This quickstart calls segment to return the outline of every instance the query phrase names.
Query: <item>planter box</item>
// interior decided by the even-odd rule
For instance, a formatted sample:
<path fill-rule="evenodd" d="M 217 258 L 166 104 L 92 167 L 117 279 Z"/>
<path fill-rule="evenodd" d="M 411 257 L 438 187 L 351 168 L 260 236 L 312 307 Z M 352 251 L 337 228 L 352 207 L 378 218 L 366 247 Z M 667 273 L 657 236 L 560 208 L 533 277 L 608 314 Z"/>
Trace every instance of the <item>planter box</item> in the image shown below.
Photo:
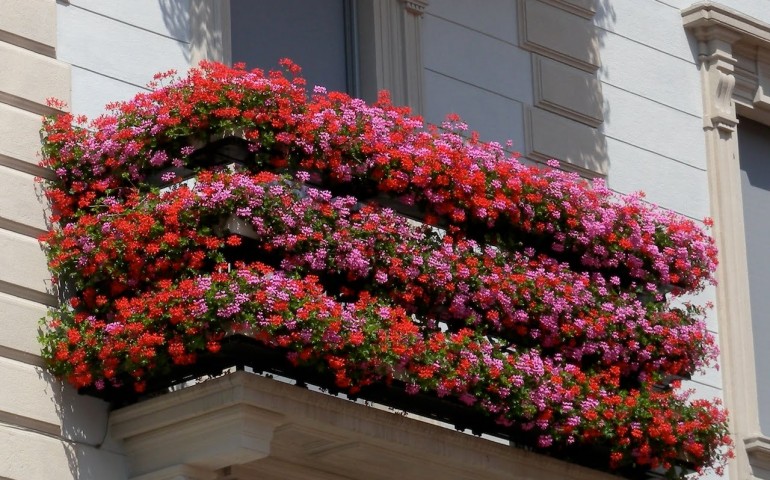
<path fill-rule="evenodd" d="M 180 388 L 185 385 L 206 377 L 232 376 L 224 371 L 233 370 L 240 375 L 248 375 L 247 370 L 262 374 L 260 382 L 270 379 L 273 375 L 293 380 L 297 391 L 307 391 L 310 384 L 334 395 L 342 392 L 335 386 L 333 377 L 327 372 L 308 367 L 297 367 L 288 362 L 285 349 L 267 347 L 248 336 L 237 334 L 223 339 L 221 351 L 216 354 L 201 353 L 195 365 L 174 368 L 168 375 L 149 380 L 145 394 L 138 394 L 132 391 L 109 388 L 99 391 L 91 388 L 80 392 L 99 397 L 110 402 L 115 407 L 126 407 L 169 395 L 174 395 L 193 387 Z M 512 427 L 501 426 L 490 418 L 452 398 L 440 398 L 433 394 L 422 392 L 415 395 L 407 394 L 403 383 L 395 380 L 390 384 L 380 383 L 365 387 L 353 397 L 347 396 L 352 400 L 360 399 L 381 405 L 409 416 L 417 415 L 425 419 L 451 425 L 458 431 L 468 431 L 477 436 L 490 435 L 509 445 L 530 450 L 593 469 L 607 471 L 608 447 L 601 446 L 581 446 L 558 450 L 536 448 L 537 436 Z M 660 478 L 659 473 L 651 470 L 627 468 L 609 473 L 632 479 Z M 283 381 L 278 383 L 289 386 Z M 680 468 L 686 468 L 684 463 Z"/>

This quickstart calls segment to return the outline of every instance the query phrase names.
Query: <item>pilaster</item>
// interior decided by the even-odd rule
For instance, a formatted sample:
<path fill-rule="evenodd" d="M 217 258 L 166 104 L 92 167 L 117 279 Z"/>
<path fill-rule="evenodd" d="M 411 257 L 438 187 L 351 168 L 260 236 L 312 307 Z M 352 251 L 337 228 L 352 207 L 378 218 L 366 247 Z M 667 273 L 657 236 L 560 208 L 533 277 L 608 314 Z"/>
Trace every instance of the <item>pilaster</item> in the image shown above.
<path fill-rule="evenodd" d="M 698 59 L 702 82 L 703 122 L 707 145 L 707 164 L 715 240 L 720 252 L 720 261 L 716 274 L 720 282 L 716 290 L 722 367 L 727 407 L 731 413 L 731 426 L 736 446 L 736 458 L 730 470 L 731 477 L 742 480 L 751 478 L 764 468 L 770 455 L 770 444 L 760 432 L 748 273 L 737 132 L 738 114 L 755 117 L 768 103 L 768 59 L 770 55 L 770 26 L 725 6 L 705 0 L 682 10 L 684 25 L 698 41 Z"/>

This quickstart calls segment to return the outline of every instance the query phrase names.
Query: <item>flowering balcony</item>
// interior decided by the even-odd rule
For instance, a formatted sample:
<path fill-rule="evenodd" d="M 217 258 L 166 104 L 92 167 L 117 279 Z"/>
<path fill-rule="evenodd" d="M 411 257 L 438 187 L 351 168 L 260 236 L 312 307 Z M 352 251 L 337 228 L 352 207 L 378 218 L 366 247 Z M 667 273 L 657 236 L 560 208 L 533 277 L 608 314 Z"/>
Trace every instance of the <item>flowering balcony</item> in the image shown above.
<path fill-rule="evenodd" d="M 523 478 L 597 480 L 617 477 L 495 441 L 459 433 L 423 418 L 395 414 L 387 410 L 321 394 L 244 372 L 236 372 L 180 391 L 150 399 L 115 411 L 112 415 L 110 428 L 114 437 L 123 440 L 127 453 L 132 460 L 132 476 L 140 479 L 177 478 L 265 479 L 330 479 L 347 478 L 392 479 L 395 472 L 408 478 L 485 479 L 509 479 L 514 471 Z"/>
<path fill-rule="evenodd" d="M 135 475 L 162 475 L 182 465 L 224 475 L 257 462 L 283 462 L 284 454 L 306 464 L 315 446 L 288 455 L 309 429 L 338 437 L 317 451 L 337 451 L 340 468 L 384 442 L 406 463 L 409 454 L 394 441 L 425 429 L 409 419 L 398 427 L 339 427 L 337 413 L 298 412 L 317 402 L 356 417 L 369 407 L 286 386 L 248 372 L 272 374 L 404 411 L 559 457 L 633 478 L 660 471 L 679 478 L 686 468 L 719 467 L 729 453 L 725 413 L 716 402 L 688 399 L 672 378 L 686 377 L 713 364 L 717 352 L 700 306 L 671 303 L 677 296 L 698 291 L 713 278 L 716 252 L 711 238 L 693 222 L 644 203 L 640 196 L 616 196 L 599 181 L 589 184 L 573 174 L 523 165 L 499 145 L 482 143 L 458 121 L 435 130 L 383 99 L 376 106 L 319 88 L 308 100 L 301 79 L 204 64 L 182 79 L 162 74 L 151 92 L 113 106 L 109 114 L 90 123 L 66 115 L 46 121 L 43 164 L 57 174 L 47 185 L 55 226 L 44 239 L 52 272 L 71 297 L 48 317 L 42 352 L 53 371 L 82 390 L 126 407 L 113 413 L 114 430 L 135 454 Z M 202 437 L 193 460 L 181 450 L 158 455 L 157 445 L 187 433 Z M 219 375 L 230 366 L 241 371 L 154 399 L 147 397 L 205 375 Z M 449 450 L 436 453 L 438 463 L 452 464 L 449 446 L 471 441 L 450 431 L 437 434 Z M 511 467 L 528 455 L 509 447 L 510 460 L 494 460 Z M 224 429 L 242 431 L 235 445 L 226 441 Z M 374 425 L 386 413 L 370 410 Z M 169 412 L 158 416 L 150 404 Z"/>

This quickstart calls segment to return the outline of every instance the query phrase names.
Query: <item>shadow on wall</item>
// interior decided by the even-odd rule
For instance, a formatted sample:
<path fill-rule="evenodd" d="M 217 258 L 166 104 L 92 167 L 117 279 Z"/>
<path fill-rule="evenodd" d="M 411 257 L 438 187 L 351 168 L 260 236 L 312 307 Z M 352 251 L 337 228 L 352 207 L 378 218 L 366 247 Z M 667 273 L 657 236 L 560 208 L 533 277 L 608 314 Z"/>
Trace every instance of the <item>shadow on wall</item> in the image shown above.
<path fill-rule="evenodd" d="M 596 0 L 596 12 L 593 18 L 596 50 L 599 54 L 605 47 L 607 33 L 611 30 L 617 19 L 617 14 L 612 4 L 613 0 Z M 597 127 L 600 134 L 596 150 L 596 158 L 600 158 L 605 159 L 605 167 L 607 174 L 611 166 L 611 160 L 608 155 L 606 140 L 604 136 L 604 127 L 611 119 L 611 106 L 604 98 L 601 91 L 601 83 L 599 79 L 599 72 L 603 72 L 607 76 L 609 72 L 609 67 L 601 61 L 601 56 L 599 56 L 599 69 L 596 76 L 598 101 L 601 106 L 602 123 Z"/>
<path fill-rule="evenodd" d="M 109 407 L 106 402 L 92 397 L 80 395 L 72 388 L 44 370 L 39 368 L 39 377 L 49 385 L 47 393 L 51 402 L 56 406 L 61 428 L 60 435 L 72 477 L 79 480 L 122 480 L 127 478 L 128 470 L 122 446 L 114 441 L 108 431 L 108 421 Z"/>
<path fill-rule="evenodd" d="M 223 48 L 223 39 L 218 29 L 196 29 L 194 25 L 207 21 L 213 21 L 215 17 L 215 3 L 220 0 L 205 1 L 185 0 L 159 0 L 164 23 L 173 38 L 189 38 L 189 44 L 183 52 L 186 60 L 191 63 L 202 57 L 196 56 L 194 52 L 221 52 Z"/>
<path fill-rule="evenodd" d="M 590 4 L 591 10 L 585 7 L 558 5 L 542 0 L 519 0 L 519 47 L 531 53 L 533 77 L 533 100 L 531 108 L 525 107 L 526 122 L 527 156 L 541 163 L 554 157 L 561 161 L 562 168 L 574 171 L 586 177 L 602 177 L 608 174 L 610 167 L 603 125 L 610 119 L 610 107 L 603 97 L 600 73 L 606 73 L 606 67 L 602 64 L 601 53 L 604 49 L 607 35 L 617 18 L 611 0 L 596 0 Z"/>

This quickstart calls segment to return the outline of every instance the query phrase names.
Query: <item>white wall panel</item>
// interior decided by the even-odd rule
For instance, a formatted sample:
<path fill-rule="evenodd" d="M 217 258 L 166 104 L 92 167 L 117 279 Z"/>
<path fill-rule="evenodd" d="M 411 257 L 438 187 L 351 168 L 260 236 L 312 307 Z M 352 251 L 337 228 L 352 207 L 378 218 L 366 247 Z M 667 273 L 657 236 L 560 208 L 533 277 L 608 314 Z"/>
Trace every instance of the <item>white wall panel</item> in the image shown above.
<path fill-rule="evenodd" d="M 188 43 L 190 38 L 189 19 L 190 0 L 133 0 L 129 2 L 118 2 L 99 0 L 70 0 L 70 5 L 125 23 Z"/>
<path fill-rule="evenodd" d="M 636 94 L 619 89 L 604 83 L 603 92 L 606 107 L 605 114 L 604 133 L 608 136 L 643 149 L 662 155 L 704 170 L 706 165 L 705 141 L 703 137 L 702 122 L 701 118 L 651 101 Z M 611 159 L 611 163 L 615 165 L 623 159 Z M 657 181 L 656 177 L 649 178 L 650 185 Z"/>
<path fill-rule="evenodd" d="M 702 113 L 701 81 L 698 70 L 694 63 L 686 61 L 624 37 L 613 33 L 607 33 L 603 38 L 603 46 L 601 52 L 602 63 L 599 78 L 606 83 L 632 92 L 651 100 L 700 117 Z"/>
<path fill-rule="evenodd" d="M 0 154 L 33 164 L 37 164 L 39 160 L 40 144 L 40 130 L 41 126 L 40 115 L 33 113 L 8 105 L 0 103 Z"/>
<path fill-rule="evenodd" d="M 0 445 L 14 446 L 11 448 L 0 448 L 0 477 L 14 480 L 31 479 L 43 480 L 48 478 L 62 479 L 63 480 L 76 478 L 71 469 L 66 445 L 60 441 L 20 429 L 0 425 Z"/>
<path fill-rule="evenodd" d="M 607 138 L 607 152 L 610 159 L 610 174 L 608 178 L 609 187 L 617 191 L 626 192 L 645 191 L 647 201 L 678 212 L 695 219 L 701 220 L 709 215 L 709 195 L 706 171 L 659 155 L 611 138 Z"/>
<path fill-rule="evenodd" d="M 484 9 L 478 3 L 465 0 L 441 0 L 439 1 L 431 1 L 429 9 L 431 15 L 462 25 L 468 28 L 499 39 L 512 44 L 517 44 L 518 40 L 516 35 L 517 15 L 516 0 L 484 0 Z"/>
<path fill-rule="evenodd" d="M 57 411 L 56 397 L 55 390 L 59 389 L 58 385 L 52 384 L 53 377 L 41 368 L 12 360 L 0 357 L 0 372 L 2 376 L 4 385 L 13 385 L 13 388 L 6 388 L 0 389 L 0 411 L 46 423 L 52 425 L 59 426 L 61 422 L 60 416 Z"/>
<path fill-rule="evenodd" d="M 39 356 L 40 346 L 37 340 L 38 334 L 38 321 L 46 315 L 46 308 L 41 304 L 16 297 L 0 293 L 0 345 L 22 352 Z"/>
<path fill-rule="evenodd" d="M 694 63 L 695 57 L 694 43 L 689 39 L 682 25 L 682 20 L 679 9 L 654 0 L 639 0 L 629 1 L 603 1 L 597 2 L 597 12 L 594 19 L 594 23 L 604 30 L 618 34 L 666 53 Z M 681 8 L 691 5 L 694 0 L 683 0 Z M 600 41 L 604 41 L 604 33 L 600 33 Z"/>
<path fill-rule="evenodd" d="M 54 97 L 69 103 L 69 67 L 62 62 L 38 54 L 26 49 L 5 43 L 0 42 L 0 65 L 4 66 L 4 71 L 0 78 L 0 93 L 11 95 L 25 101 L 41 105 L 45 105 L 47 98 Z M 9 65 L 13 65 L 13 75 L 9 74 L 5 68 Z"/>
<path fill-rule="evenodd" d="M 127 478 L 122 457 L 110 452 L 95 448 L 85 444 L 65 442 L 21 429 L 0 425 L 0 445 L 9 445 L 13 448 L 0 448 L 0 478 L 15 480 L 47 480 L 51 479 L 62 480 L 121 480 Z"/>
<path fill-rule="evenodd" d="M 46 229 L 46 220 L 47 214 L 44 206 L 46 202 L 41 189 L 41 185 L 36 183 L 32 175 L 14 170 L 0 165 L 0 218 L 15 222 L 42 230 Z"/>
<path fill-rule="evenodd" d="M 432 70 L 512 99 L 528 103 L 532 103 L 531 65 L 529 53 L 525 52 L 510 44 L 475 31 L 427 14 L 424 19 L 424 47 L 423 59 L 426 69 Z M 491 10 L 483 10 L 489 15 Z"/>
<path fill-rule="evenodd" d="M 79 114 L 83 114 L 92 119 L 104 113 L 106 104 L 116 101 L 129 100 L 138 92 L 144 89 L 131 84 L 87 70 L 73 66 L 72 71 L 72 100 L 73 110 Z"/>
<path fill-rule="evenodd" d="M 187 70 L 189 63 L 189 44 L 118 21 L 72 6 L 59 4 L 58 9 L 59 19 L 58 52 L 59 58 L 76 66 L 141 87 L 151 80 L 154 73 L 175 68 L 182 72 Z M 73 105 L 73 110 L 77 111 L 77 105 Z"/>
<path fill-rule="evenodd" d="M 514 140 L 514 150 L 524 150 L 524 126 L 522 105 L 518 102 L 431 71 L 426 69 L 424 76 L 425 80 L 425 118 L 428 123 L 440 124 L 449 113 L 458 113 L 471 129 L 480 132 L 482 140 L 504 142 L 509 139 Z"/>
<path fill-rule="evenodd" d="M 70 440 L 97 443 L 105 436 L 108 406 L 104 401 L 78 394 L 72 387 L 62 384 L 43 368 L 0 357 L 0 375 L 5 385 L 11 385 L 15 387 L 0 389 L 0 412 L 5 412 L 21 417 L 57 427 L 61 432 L 62 437 Z"/>
<path fill-rule="evenodd" d="M 0 270 L 0 280 L 36 291 L 46 293 L 50 288 L 50 274 L 47 268 L 46 259 L 41 247 L 37 240 L 33 238 L 5 230 L 0 230 L 0 250 L 8 261 L 3 261 L 3 266 Z M 21 258 L 25 261 L 17 261 Z"/>

